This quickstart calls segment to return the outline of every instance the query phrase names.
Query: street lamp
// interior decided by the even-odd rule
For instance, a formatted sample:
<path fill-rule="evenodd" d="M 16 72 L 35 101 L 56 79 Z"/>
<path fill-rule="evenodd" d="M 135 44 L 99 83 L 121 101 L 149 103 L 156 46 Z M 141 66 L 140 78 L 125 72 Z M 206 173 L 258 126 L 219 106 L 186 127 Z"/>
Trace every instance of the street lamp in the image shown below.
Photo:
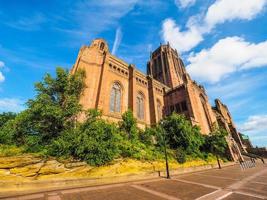
<path fill-rule="evenodd" d="M 164 148 L 165 157 L 166 167 L 166 171 L 167 179 L 170 179 L 169 171 L 168 158 L 167 154 L 166 141 L 166 136 L 165 131 L 163 127 L 163 121 L 161 121 L 161 128 L 163 136 Z"/>

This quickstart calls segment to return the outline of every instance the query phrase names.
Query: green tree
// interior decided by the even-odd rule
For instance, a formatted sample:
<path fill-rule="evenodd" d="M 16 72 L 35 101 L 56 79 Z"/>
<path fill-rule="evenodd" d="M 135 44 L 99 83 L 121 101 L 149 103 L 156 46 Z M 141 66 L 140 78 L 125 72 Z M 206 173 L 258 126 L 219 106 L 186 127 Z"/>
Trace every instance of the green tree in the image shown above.
<path fill-rule="evenodd" d="M 14 118 L 5 123 L 1 129 L 0 127 L 0 135 L 1 137 L 0 142 L 5 143 L 15 143 L 18 145 L 29 145 L 29 149 L 33 145 L 35 146 L 31 149 L 39 149 L 37 145 L 43 145 L 50 144 L 51 140 L 59 136 L 63 132 L 69 129 L 73 129 L 76 123 L 76 119 L 82 110 L 82 108 L 79 102 L 80 96 L 85 86 L 84 83 L 85 74 L 82 70 L 70 75 L 68 71 L 61 68 L 56 68 L 56 77 L 54 78 L 49 74 L 45 75 L 44 80 L 35 84 L 36 95 L 34 99 L 32 99 L 27 102 L 28 108 L 24 111 L 20 113 Z"/>
<path fill-rule="evenodd" d="M 164 119 L 163 118 L 161 125 L 165 131 L 166 135 L 167 144 L 169 144 L 170 148 L 175 149 L 185 150 L 188 154 L 195 153 L 199 153 L 199 148 L 203 143 L 204 141 L 199 128 L 198 126 L 192 126 L 190 122 L 185 118 L 185 116 L 174 113 Z"/>
<path fill-rule="evenodd" d="M 15 118 L 8 121 L 0 128 L 0 143 L 5 144 L 13 144 L 20 145 L 25 143 L 25 137 L 26 139 L 28 133 L 32 131 L 31 125 L 32 127 L 32 122 L 29 118 L 29 114 L 28 110 L 25 110 L 18 114 L 17 115 Z"/>
<path fill-rule="evenodd" d="M 97 165 L 97 166 L 105 164 L 111 161 L 116 157 L 119 156 L 119 144 L 121 139 L 118 128 L 113 124 L 105 122 L 104 120 L 100 118 L 100 113 L 95 110 L 89 110 L 85 122 L 80 124 L 74 129 L 70 129 L 61 134 L 58 138 L 54 139 L 49 149 L 49 153 L 54 156 L 58 156 L 73 157 L 77 159 L 84 160 L 88 163 L 92 165 Z"/>
<path fill-rule="evenodd" d="M 15 118 L 17 114 L 12 112 L 4 112 L 0 114 L 0 130 L 1 128 L 4 124 L 10 120 L 14 119 Z"/>
<path fill-rule="evenodd" d="M 28 101 L 28 105 L 29 119 L 32 123 L 30 124 L 32 125 L 29 134 L 35 134 L 39 135 L 42 139 L 42 144 L 48 144 L 52 138 L 59 136 L 61 132 L 74 127 L 76 120 L 78 114 L 82 111 L 82 107 L 79 103 L 79 99 L 82 92 L 84 88 L 84 81 L 85 73 L 81 71 L 78 72 L 73 75 L 68 73 L 68 71 L 61 68 L 56 68 L 56 76 L 54 79 L 49 73 L 45 76 L 43 81 L 35 84 L 35 89 L 37 93 L 35 98 Z"/>
<path fill-rule="evenodd" d="M 225 154 L 227 147 L 227 140 L 226 142 L 227 131 L 219 127 L 215 127 L 211 134 L 207 136 L 206 135 L 205 141 L 205 145 L 209 152 L 210 152 L 216 156 L 217 162 L 220 169 L 221 169 L 221 166 L 219 157 L 221 157 L 225 156 Z"/>
<path fill-rule="evenodd" d="M 156 127 L 146 127 L 144 131 L 140 131 L 139 136 L 139 140 L 143 143 L 150 146 L 155 144 L 156 143 L 157 131 L 158 131 Z"/>
<path fill-rule="evenodd" d="M 119 126 L 120 130 L 126 133 L 129 139 L 133 140 L 137 139 L 138 135 L 138 131 L 137 122 L 136 118 L 133 116 L 133 112 L 130 110 L 129 110 L 124 113 L 123 113 L 122 117 L 122 121 L 119 122 Z"/>

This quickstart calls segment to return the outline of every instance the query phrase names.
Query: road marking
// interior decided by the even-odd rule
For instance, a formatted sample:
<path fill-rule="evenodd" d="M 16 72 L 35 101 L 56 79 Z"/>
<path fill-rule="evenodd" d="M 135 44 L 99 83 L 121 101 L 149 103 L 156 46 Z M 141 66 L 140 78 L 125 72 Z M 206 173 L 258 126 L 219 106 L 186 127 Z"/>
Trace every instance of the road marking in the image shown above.
<path fill-rule="evenodd" d="M 130 186 L 140 190 L 144 191 L 157 196 L 164 198 L 168 200 L 180 200 L 180 199 L 166 194 L 152 190 L 149 189 L 141 186 L 139 185 L 132 185 Z"/>
<path fill-rule="evenodd" d="M 234 191 L 234 193 L 235 193 L 248 196 L 255 197 L 261 199 L 266 199 L 267 197 L 262 195 L 254 194 L 246 192 L 238 191 Z"/>
<path fill-rule="evenodd" d="M 220 189 L 218 190 L 217 190 L 213 192 L 207 194 L 197 198 L 196 200 L 213 200 L 221 197 L 224 196 L 230 192 L 225 190 Z"/>
<path fill-rule="evenodd" d="M 212 177 L 224 179 L 233 180 L 239 180 L 241 179 L 237 179 L 225 177 L 218 176 L 212 175 L 200 174 L 202 173 L 196 175 L 198 175 L 203 176 Z"/>
<path fill-rule="evenodd" d="M 241 187 L 243 185 L 250 181 L 256 177 L 261 175 L 266 172 L 267 172 L 267 169 L 265 169 L 263 170 L 258 172 L 239 181 L 233 184 L 228 187 L 230 189 L 237 189 Z"/>
<path fill-rule="evenodd" d="M 169 179 L 164 179 L 158 178 L 160 179 L 149 180 L 145 180 L 135 181 L 128 184 L 140 184 L 153 182 L 164 181 L 169 181 Z"/>
<path fill-rule="evenodd" d="M 203 199 L 207 196 L 211 195 L 218 192 L 219 191 L 221 191 L 221 189 L 217 190 L 216 190 L 212 192 L 199 197 L 196 199 L 194 200 L 198 200 Z"/>
<path fill-rule="evenodd" d="M 218 190 L 203 196 L 202 196 L 196 199 L 199 200 L 212 200 L 216 199 L 216 200 L 220 199 L 220 200 L 230 195 L 229 193 L 233 193 L 233 192 L 242 194 L 238 191 L 235 191 L 238 189 L 245 184 L 256 177 L 261 175 L 265 173 L 267 170 L 267 169 L 265 169 L 241 180 L 236 182 L 237 183 L 232 184 L 226 188 L 222 190 Z M 242 192 L 242 193 L 243 195 L 252 196 L 263 199 L 267 198 L 267 197 L 259 195 L 255 195 L 250 193 Z M 232 191 L 233 189 L 234 191 Z"/>
<path fill-rule="evenodd" d="M 182 182 L 192 184 L 198 185 L 210 188 L 216 189 L 217 190 L 222 188 L 219 187 L 210 185 L 196 182 L 186 180 L 175 178 L 177 179 L 171 179 L 175 181 Z"/>
<path fill-rule="evenodd" d="M 221 200 L 227 197 L 233 193 L 234 192 L 229 192 L 220 197 L 216 198 L 216 200 Z"/>
<path fill-rule="evenodd" d="M 125 186 L 125 185 L 123 182 L 122 184 L 106 185 L 101 186 L 97 186 L 81 188 L 71 189 L 61 191 L 62 194 L 76 193 L 79 192 L 87 191 L 98 190 L 111 188 L 116 187 Z"/>

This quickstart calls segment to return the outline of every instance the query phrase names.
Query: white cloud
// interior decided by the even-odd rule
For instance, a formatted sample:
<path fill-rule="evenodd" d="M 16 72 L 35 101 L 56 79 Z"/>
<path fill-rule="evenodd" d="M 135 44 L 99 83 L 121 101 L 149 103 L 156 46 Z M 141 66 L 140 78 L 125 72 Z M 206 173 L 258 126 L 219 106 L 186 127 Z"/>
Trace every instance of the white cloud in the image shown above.
<path fill-rule="evenodd" d="M 4 81 L 5 79 L 5 78 L 2 72 L 0 70 L 0 83 Z M 4 67 L 5 66 L 4 62 L 0 61 L 0 69 Z"/>
<path fill-rule="evenodd" d="M 116 30 L 116 33 L 114 42 L 112 50 L 112 54 L 115 55 L 118 48 L 121 42 L 122 36 L 122 32 L 120 27 L 119 26 Z"/>
<path fill-rule="evenodd" d="M 237 37 L 228 37 L 220 40 L 209 49 L 204 49 L 199 52 L 200 53 L 192 54 L 187 58 L 190 63 L 187 68 L 188 72 L 195 78 L 199 80 L 213 83 L 217 82 L 226 76 L 237 71 L 253 68 L 265 66 L 267 65 L 267 41 L 259 43 L 252 43 L 246 42 L 243 38 Z"/>
<path fill-rule="evenodd" d="M 267 3 L 267 0 L 216 0 L 208 9 L 204 15 L 200 14 L 190 17 L 186 25 L 186 29 L 182 32 L 179 25 L 177 25 L 173 19 L 167 19 L 163 21 L 162 30 L 162 37 L 166 43 L 168 42 L 181 53 L 185 52 L 190 50 L 199 44 L 203 39 L 203 35 L 210 33 L 213 28 L 218 24 L 238 19 L 245 20 L 251 20 L 257 16 L 264 8 Z"/>
<path fill-rule="evenodd" d="M 263 10 L 265 3 L 266 5 L 266 0 L 217 0 L 216 2 L 209 7 L 207 13 L 205 17 L 205 23 L 211 27 L 215 26 L 217 24 L 223 23 L 226 21 L 230 21 L 236 19 L 250 20 L 252 19 Z"/>
<path fill-rule="evenodd" d="M 166 42 L 170 42 L 170 44 L 180 52 L 184 52 L 189 50 L 194 47 L 200 42 L 203 40 L 202 34 L 200 34 L 199 29 L 198 31 L 197 27 L 191 26 L 188 31 L 182 32 L 181 33 L 179 26 L 178 27 L 173 19 L 167 19 L 163 22 L 162 31 L 162 35 L 163 37 Z"/>
<path fill-rule="evenodd" d="M 0 101 L 0 112 L 9 112 L 7 111 L 14 112 L 19 112 L 25 109 L 24 103 L 26 103 L 20 99 L 14 98 L 1 98 Z"/>
<path fill-rule="evenodd" d="M 238 124 L 239 130 L 243 133 L 248 135 L 253 144 L 259 146 L 263 146 L 267 147 L 267 137 L 266 133 L 267 127 L 267 114 L 263 114 L 259 115 L 254 115 L 250 116 L 242 123 Z"/>
<path fill-rule="evenodd" d="M 182 8 L 183 9 L 191 6 L 195 4 L 196 0 L 175 0 L 175 3 L 178 8 Z"/>
<path fill-rule="evenodd" d="M 267 115 L 252 115 L 254 116 L 249 116 L 247 120 L 242 124 L 239 127 L 241 131 L 246 131 L 251 132 L 251 131 L 255 132 L 259 132 L 265 130 L 267 130 Z"/>

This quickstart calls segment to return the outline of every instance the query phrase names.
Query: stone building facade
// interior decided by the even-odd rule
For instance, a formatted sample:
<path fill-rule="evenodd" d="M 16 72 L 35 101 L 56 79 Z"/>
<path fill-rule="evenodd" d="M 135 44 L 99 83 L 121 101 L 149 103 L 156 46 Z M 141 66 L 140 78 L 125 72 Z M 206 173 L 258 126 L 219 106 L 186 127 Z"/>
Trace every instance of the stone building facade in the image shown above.
<path fill-rule="evenodd" d="M 175 112 L 183 114 L 190 120 L 193 125 L 198 125 L 201 129 L 202 134 L 209 134 L 213 126 L 220 120 L 219 116 L 225 120 L 228 125 L 227 130 L 231 131 L 236 130 L 232 122 L 232 118 L 225 114 L 220 105 L 216 103 L 216 109 L 211 107 L 206 93 L 204 87 L 192 80 L 187 72 L 183 62 L 176 50 L 172 49 L 169 44 L 165 45 L 161 45 L 151 54 L 150 59 L 147 64 L 147 74 L 142 73 L 133 65 L 127 63 L 111 54 L 107 44 L 103 39 L 96 39 L 88 46 L 83 46 L 80 50 L 76 61 L 71 71 L 73 73 L 80 69 L 84 70 L 86 74 L 85 82 L 86 86 L 80 101 L 84 109 L 95 108 L 101 110 L 104 118 L 110 121 L 120 121 L 122 113 L 129 109 L 133 111 L 134 116 L 137 118 L 139 127 L 143 128 L 147 126 L 152 126 L 159 121 L 162 117 Z M 233 135 L 234 139 L 242 146 L 242 141 Z"/>
<path fill-rule="evenodd" d="M 227 140 L 229 147 L 230 154 L 237 160 L 243 160 L 242 156 L 241 155 L 241 151 L 246 152 L 246 150 L 245 145 L 244 145 L 240 136 L 240 134 L 237 130 L 230 113 L 227 106 L 224 104 L 218 99 L 215 100 L 215 105 L 213 108 L 214 113 L 217 119 L 217 122 L 219 126 L 224 128 L 229 134 L 227 137 Z"/>

